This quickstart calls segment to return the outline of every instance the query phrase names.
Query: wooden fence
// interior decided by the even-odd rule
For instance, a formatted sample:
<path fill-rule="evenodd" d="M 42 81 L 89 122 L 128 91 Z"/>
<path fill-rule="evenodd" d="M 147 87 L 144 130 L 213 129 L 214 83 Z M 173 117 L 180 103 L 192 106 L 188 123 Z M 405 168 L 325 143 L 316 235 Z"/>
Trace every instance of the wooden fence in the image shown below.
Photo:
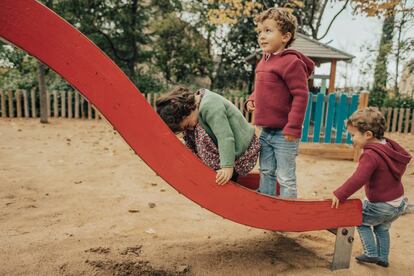
<path fill-rule="evenodd" d="M 359 105 L 366 106 L 368 98 L 364 96 L 360 98 L 358 95 L 336 94 L 332 93 L 328 95 L 322 93 L 317 94 L 310 94 L 304 124 L 302 142 L 325 143 L 351 143 L 350 137 L 346 134 L 344 121 Z M 47 94 L 47 113 L 49 117 L 73 118 L 86 119 L 101 119 L 101 116 L 94 106 L 90 103 L 77 91 L 49 91 Z M 29 91 L 23 90 L 14 90 L 0 91 L 0 113 L 2 118 L 38 118 L 40 115 L 39 105 L 40 107 L 38 92 L 34 90 Z M 392 108 L 380 108 L 386 118 L 387 128 L 387 132 L 397 132 L 414 134 L 414 109 Z M 249 122 L 252 120 L 252 115 L 242 109 L 247 97 L 227 97 L 230 101 L 238 107 Z M 154 107 L 156 101 L 160 94 L 144 94 L 147 101 Z"/>
<path fill-rule="evenodd" d="M 386 121 L 386 132 L 390 132 L 409 133 L 414 134 L 414 109 L 406 108 L 380 108 L 381 112 L 384 114 Z"/>
<path fill-rule="evenodd" d="M 98 111 L 79 93 L 75 91 L 52 91 L 47 93 L 47 113 L 48 117 L 53 117 L 89 119 L 100 119 L 101 117 Z M 10 91 L 0 91 L 0 112 L 2 118 L 38 118 L 40 115 L 40 106 L 38 93 L 34 90 L 30 91 L 22 90 Z"/>
<path fill-rule="evenodd" d="M 65 118 L 94 119 L 101 119 L 101 116 L 94 106 L 87 101 L 78 91 L 47 91 L 47 113 L 49 117 L 56 118 L 60 117 Z M 0 90 L 0 112 L 2 118 L 38 118 L 40 115 L 40 105 L 38 91 L 15 90 L 3 91 Z M 243 105 L 247 97 L 228 97 L 228 99 L 240 109 L 243 110 Z M 155 108 L 156 99 L 161 95 L 157 93 L 153 93 L 144 95 L 148 102 Z M 251 119 L 251 114 L 247 112 L 242 111 L 244 116 L 250 121 Z"/>

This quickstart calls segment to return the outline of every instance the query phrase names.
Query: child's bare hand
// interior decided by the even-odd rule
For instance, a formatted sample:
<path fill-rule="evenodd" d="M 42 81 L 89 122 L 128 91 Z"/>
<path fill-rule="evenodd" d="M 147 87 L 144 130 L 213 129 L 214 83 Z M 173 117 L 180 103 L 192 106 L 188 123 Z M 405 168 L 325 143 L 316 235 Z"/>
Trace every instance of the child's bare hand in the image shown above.
<path fill-rule="evenodd" d="M 290 142 L 294 142 L 294 141 L 298 140 L 298 138 L 294 136 L 290 135 L 286 134 L 288 135 L 284 135 L 285 140 Z"/>
<path fill-rule="evenodd" d="M 253 101 L 249 100 L 246 105 L 247 111 L 249 112 L 253 112 L 255 109 L 255 105 Z"/>
<path fill-rule="evenodd" d="M 331 208 L 338 208 L 340 202 L 338 198 L 334 195 L 333 195 L 332 199 L 332 203 Z"/>
<path fill-rule="evenodd" d="M 219 185 L 223 185 L 228 182 L 231 178 L 233 174 L 234 168 L 232 167 L 228 167 L 230 168 L 222 168 L 219 170 L 217 170 L 216 179 L 216 183 Z"/>

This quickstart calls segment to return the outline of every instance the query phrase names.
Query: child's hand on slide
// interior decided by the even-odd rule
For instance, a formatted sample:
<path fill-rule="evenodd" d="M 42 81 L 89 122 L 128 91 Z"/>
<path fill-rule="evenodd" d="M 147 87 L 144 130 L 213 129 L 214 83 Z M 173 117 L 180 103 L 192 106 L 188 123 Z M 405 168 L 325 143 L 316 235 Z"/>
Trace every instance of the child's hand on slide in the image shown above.
<path fill-rule="evenodd" d="M 222 168 L 219 170 L 217 170 L 216 179 L 216 183 L 219 185 L 223 185 L 228 182 L 231 178 L 233 174 L 234 169 L 233 167 L 229 167 L 227 168 Z"/>
<path fill-rule="evenodd" d="M 294 136 L 290 135 L 284 135 L 285 140 L 291 142 L 293 142 L 297 140 L 298 138 Z"/>
<path fill-rule="evenodd" d="M 247 102 L 246 107 L 248 112 L 253 112 L 255 110 L 255 106 L 254 102 L 250 100 L 250 101 Z"/>
<path fill-rule="evenodd" d="M 331 208 L 338 208 L 340 202 L 338 198 L 334 195 L 333 195 L 332 199 L 332 203 Z"/>

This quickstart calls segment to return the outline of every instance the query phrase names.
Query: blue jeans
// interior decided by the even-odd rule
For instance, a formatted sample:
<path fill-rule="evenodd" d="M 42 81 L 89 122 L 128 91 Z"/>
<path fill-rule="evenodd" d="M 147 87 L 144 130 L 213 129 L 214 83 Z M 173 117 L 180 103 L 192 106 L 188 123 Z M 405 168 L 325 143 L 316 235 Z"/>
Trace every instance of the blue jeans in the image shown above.
<path fill-rule="evenodd" d="M 380 202 L 375 203 L 365 200 L 363 204 L 363 220 L 362 225 L 357 228 L 364 250 L 364 254 L 370 257 L 378 257 L 381 261 L 388 262 L 388 258 L 390 245 L 390 238 L 389 231 L 392 222 L 398 218 L 404 211 L 407 205 L 407 199 L 404 199 L 399 207 L 395 207 L 386 203 Z"/>
<path fill-rule="evenodd" d="M 263 128 L 262 132 L 259 138 L 261 147 L 259 162 L 260 168 L 260 181 L 259 192 L 268 195 L 276 195 L 276 182 L 278 182 L 280 186 L 280 196 L 287 198 L 297 198 L 296 179 L 296 158 L 298 150 L 299 141 L 289 142 L 285 140 L 282 130 L 270 129 Z"/>

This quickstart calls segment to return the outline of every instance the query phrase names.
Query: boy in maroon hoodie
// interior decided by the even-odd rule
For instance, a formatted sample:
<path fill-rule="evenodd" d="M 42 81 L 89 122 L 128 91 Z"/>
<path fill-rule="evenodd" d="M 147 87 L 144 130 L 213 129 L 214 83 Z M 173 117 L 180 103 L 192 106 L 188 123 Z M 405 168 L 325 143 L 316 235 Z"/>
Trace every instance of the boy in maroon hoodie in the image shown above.
<path fill-rule="evenodd" d="M 255 118 L 254 123 L 262 128 L 260 139 L 261 148 L 260 157 L 260 184 L 259 191 L 264 194 L 275 195 L 277 181 L 280 185 L 280 196 L 291 198 L 297 198 L 296 179 L 296 159 L 308 97 L 308 88 L 307 83 L 309 76 L 313 73 L 314 64 L 311 60 L 299 52 L 288 48 L 294 40 L 297 24 L 296 18 L 286 10 L 278 8 L 271 8 L 259 14 L 256 18 L 258 37 L 258 42 L 263 52 L 263 56 L 256 68 L 255 83 L 254 91 L 247 102 L 246 107 L 249 112 L 254 111 Z"/>
<path fill-rule="evenodd" d="M 364 254 L 355 258 L 360 262 L 373 263 L 385 267 L 389 265 L 388 259 L 390 243 L 389 229 L 392 222 L 402 214 L 407 206 L 407 200 L 404 196 L 404 191 L 401 179 L 411 158 L 410 154 L 394 141 L 384 138 L 385 120 L 381 113 L 376 108 L 368 107 L 351 115 L 347 122 L 347 128 L 352 137 L 354 145 L 364 149 L 360 158 L 358 167 L 351 177 L 333 193 L 332 206 L 338 208 L 339 203 L 344 201 L 350 196 L 364 186 L 366 198 L 363 203 L 363 224 L 357 228 L 364 248 Z"/>

